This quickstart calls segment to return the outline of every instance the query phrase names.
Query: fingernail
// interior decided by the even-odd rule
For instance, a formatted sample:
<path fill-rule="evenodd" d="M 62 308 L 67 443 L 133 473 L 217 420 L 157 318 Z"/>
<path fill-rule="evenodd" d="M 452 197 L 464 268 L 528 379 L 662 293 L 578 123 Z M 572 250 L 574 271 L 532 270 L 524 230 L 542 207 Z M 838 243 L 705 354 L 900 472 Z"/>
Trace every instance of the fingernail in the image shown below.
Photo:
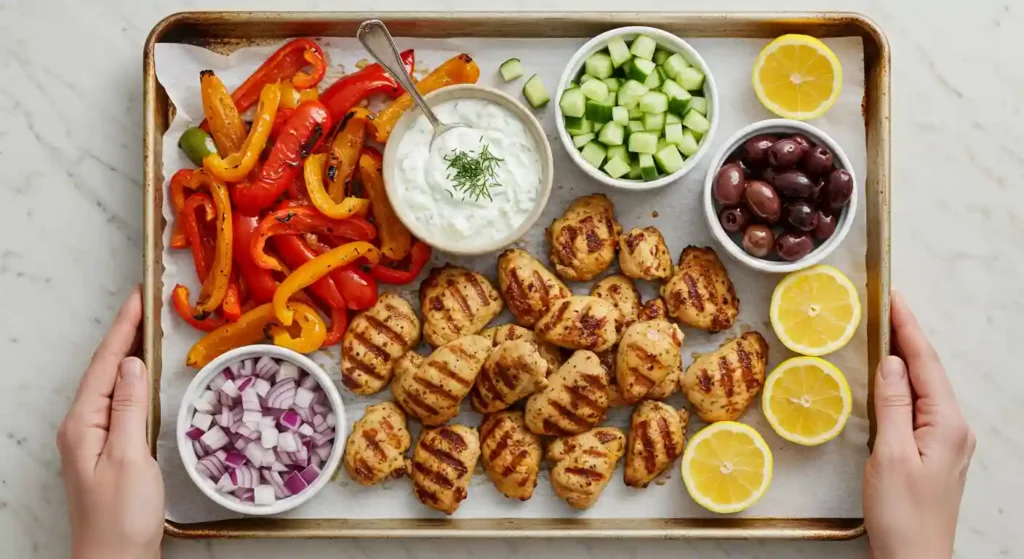
<path fill-rule="evenodd" d="M 120 380 L 129 382 L 141 380 L 143 373 L 143 364 L 137 357 L 130 357 L 121 361 L 119 367 L 119 378 Z"/>
<path fill-rule="evenodd" d="M 906 376 L 906 368 L 902 360 L 897 357 L 889 356 L 883 362 L 881 368 L 881 373 L 882 379 L 886 381 L 901 380 Z"/>

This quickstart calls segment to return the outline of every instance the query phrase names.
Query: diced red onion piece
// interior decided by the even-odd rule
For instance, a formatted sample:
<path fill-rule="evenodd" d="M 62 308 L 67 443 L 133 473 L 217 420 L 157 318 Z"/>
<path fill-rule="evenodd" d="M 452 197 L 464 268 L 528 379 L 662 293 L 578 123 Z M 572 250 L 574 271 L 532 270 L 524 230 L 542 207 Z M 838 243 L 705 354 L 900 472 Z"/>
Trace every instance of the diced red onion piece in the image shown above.
<path fill-rule="evenodd" d="M 293 463 L 291 459 L 290 453 L 279 449 L 276 453 L 280 462 L 285 465 L 292 465 Z"/>
<path fill-rule="evenodd" d="M 230 442 L 228 437 L 219 426 L 214 426 L 199 439 L 204 445 L 212 451 L 220 450 Z"/>
<path fill-rule="evenodd" d="M 285 452 L 293 452 L 298 449 L 299 443 L 297 436 L 291 432 L 284 432 L 279 434 L 278 441 L 278 447 Z"/>
<path fill-rule="evenodd" d="M 288 431 L 293 432 L 300 428 L 302 424 L 301 418 L 299 416 L 294 410 L 286 410 L 281 416 L 278 423 Z"/>
<path fill-rule="evenodd" d="M 276 451 L 272 448 L 264 448 L 263 460 L 260 466 L 268 468 L 272 466 L 277 460 Z"/>
<path fill-rule="evenodd" d="M 310 425 L 304 423 L 298 427 L 297 432 L 302 435 L 308 436 L 312 436 L 315 432 L 314 428 Z"/>
<path fill-rule="evenodd" d="M 313 397 L 313 392 L 310 390 L 300 386 L 296 390 L 294 397 L 294 401 L 293 405 L 303 408 L 307 408 L 311 405 Z"/>
<path fill-rule="evenodd" d="M 324 463 L 328 460 L 333 449 L 333 444 L 329 443 L 316 446 L 314 451 Z"/>
<path fill-rule="evenodd" d="M 238 387 L 239 392 L 243 392 L 252 385 L 254 381 L 254 377 L 244 377 L 236 383 L 237 389 Z"/>
<path fill-rule="evenodd" d="M 331 440 L 335 437 L 335 432 L 329 428 L 327 431 L 315 433 L 311 438 L 313 444 L 317 446 L 325 444 Z"/>
<path fill-rule="evenodd" d="M 227 395 L 233 399 L 239 397 L 240 393 L 237 386 L 233 380 L 226 380 L 222 386 L 220 387 L 220 391 Z"/>
<path fill-rule="evenodd" d="M 245 437 L 239 437 L 233 445 L 235 449 L 240 451 L 247 447 L 250 442 L 253 442 L 249 438 Z"/>
<path fill-rule="evenodd" d="M 331 409 L 329 406 L 319 403 L 315 403 L 310 406 L 312 411 L 316 414 L 325 415 L 331 411 Z"/>
<path fill-rule="evenodd" d="M 255 431 L 243 422 L 239 422 L 236 426 L 236 433 L 243 437 L 249 438 L 253 438 Z"/>
<path fill-rule="evenodd" d="M 226 458 L 227 454 L 227 451 L 223 449 L 219 450 L 212 454 L 223 462 Z"/>
<path fill-rule="evenodd" d="M 313 426 L 315 431 L 321 432 L 326 425 L 325 419 L 322 415 L 316 414 L 313 418 L 311 422 Z"/>
<path fill-rule="evenodd" d="M 204 431 L 209 430 L 213 422 L 213 416 L 209 414 L 197 411 L 193 416 L 191 424 L 196 427 Z"/>
<path fill-rule="evenodd" d="M 337 417 L 333 412 L 329 412 L 325 417 L 326 424 L 330 427 L 336 427 L 337 423 Z"/>
<path fill-rule="evenodd" d="M 261 431 L 261 445 L 265 448 L 275 448 L 278 444 L 279 436 L 279 432 L 272 427 L 270 427 Z"/>
<path fill-rule="evenodd" d="M 233 423 L 232 414 L 232 410 L 227 407 L 223 407 L 216 417 L 216 421 L 217 425 L 223 428 L 227 428 L 231 427 Z"/>
<path fill-rule="evenodd" d="M 226 473 L 216 482 L 216 489 L 220 492 L 224 493 L 228 493 L 234 491 L 237 487 L 232 480 L 230 473 Z"/>
<path fill-rule="evenodd" d="M 227 472 L 229 473 L 231 482 L 237 487 L 242 488 L 251 488 L 255 486 L 259 474 L 255 468 L 249 465 L 244 465 Z"/>
<path fill-rule="evenodd" d="M 289 468 L 278 459 L 274 463 L 271 467 L 271 470 L 276 473 L 277 472 L 289 471 Z"/>
<path fill-rule="evenodd" d="M 301 379 L 299 383 L 299 387 L 304 388 L 311 391 L 318 386 L 318 381 L 313 375 L 309 374 L 305 374 Z"/>
<path fill-rule="evenodd" d="M 286 409 L 293 406 L 296 390 L 295 380 L 288 379 L 274 384 L 266 396 L 267 404 L 270 408 Z"/>
<path fill-rule="evenodd" d="M 310 465 L 313 466 L 320 467 L 322 463 L 322 460 L 316 452 L 312 452 L 310 455 Z"/>
<path fill-rule="evenodd" d="M 195 441 L 199 439 L 199 438 L 206 432 L 196 427 L 193 427 L 186 432 L 186 436 L 191 440 Z"/>
<path fill-rule="evenodd" d="M 205 470 L 206 476 L 212 480 L 216 480 L 226 473 L 227 468 L 225 463 L 215 456 L 211 455 L 201 458 L 196 467 L 201 471 Z"/>
<path fill-rule="evenodd" d="M 222 391 L 218 391 L 219 396 L 220 404 L 225 407 L 229 407 L 233 405 L 233 401 L 232 397 Z"/>
<path fill-rule="evenodd" d="M 197 411 L 209 414 L 214 413 L 214 407 L 213 402 L 211 402 L 206 399 L 205 394 L 211 391 L 206 391 L 202 394 L 194 399 L 193 404 Z M 215 392 L 214 395 L 214 402 L 218 402 Z"/>
<path fill-rule="evenodd" d="M 254 498 L 254 488 L 240 488 L 235 491 L 234 494 L 238 499 L 244 502 L 252 502 Z"/>
<path fill-rule="evenodd" d="M 256 360 L 251 358 L 243 360 L 239 373 L 242 376 L 252 376 L 255 371 L 255 366 Z"/>
<path fill-rule="evenodd" d="M 223 461 L 224 461 L 226 467 L 232 469 L 240 467 L 246 463 L 246 457 L 242 454 L 236 451 L 232 451 L 227 454 Z"/>
<path fill-rule="evenodd" d="M 292 495 L 297 494 L 304 490 L 308 485 L 297 472 L 292 472 L 288 477 L 284 479 L 284 486 Z"/>
<path fill-rule="evenodd" d="M 245 457 L 254 465 L 259 466 L 263 460 L 263 448 L 257 441 L 250 442 L 245 448 L 244 453 Z"/>
<path fill-rule="evenodd" d="M 275 503 L 276 501 L 275 491 L 272 485 L 266 484 L 268 485 L 259 485 L 254 490 L 254 503 L 257 505 L 270 505 Z"/>
<path fill-rule="evenodd" d="M 262 356 L 257 362 L 255 366 L 255 372 L 256 376 L 265 379 L 277 373 L 279 367 L 276 361 L 268 356 Z"/>
<path fill-rule="evenodd" d="M 254 384 L 255 389 L 258 395 L 265 398 L 268 394 L 272 386 L 270 382 L 265 379 L 261 378 L 257 378 Z"/>
<path fill-rule="evenodd" d="M 192 443 L 193 449 L 197 457 L 205 457 L 208 453 L 207 449 L 202 445 L 201 441 L 197 440 L 193 440 Z"/>
<path fill-rule="evenodd" d="M 283 362 L 279 364 L 279 368 L 275 376 L 275 382 L 279 383 L 285 380 L 297 380 L 299 377 L 299 369 L 295 364 L 288 362 Z"/>
<path fill-rule="evenodd" d="M 326 395 L 321 389 L 317 388 L 314 392 L 313 403 L 315 405 L 323 405 L 323 403 L 326 399 Z"/>
<path fill-rule="evenodd" d="M 248 410 L 243 412 L 242 419 L 243 423 L 247 424 L 254 424 L 258 426 L 259 421 L 262 417 L 262 413 L 258 410 L 249 411 Z"/>
<path fill-rule="evenodd" d="M 299 474 L 302 479 L 308 484 L 306 485 L 312 484 L 314 480 L 318 477 L 320 473 L 320 469 L 316 466 L 311 465 L 307 467 Z"/>
<path fill-rule="evenodd" d="M 307 423 L 311 423 L 314 415 L 310 409 L 296 406 L 292 406 L 292 408 L 300 417 L 303 421 Z"/>
<path fill-rule="evenodd" d="M 309 452 L 305 446 L 300 446 L 299 450 L 293 453 L 292 454 L 292 459 L 295 464 L 302 466 L 309 466 Z"/>
<path fill-rule="evenodd" d="M 230 364 L 227 366 L 227 370 L 232 374 L 232 378 L 237 377 L 239 372 L 241 368 L 242 362 L 238 361 Z"/>
<path fill-rule="evenodd" d="M 270 416 L 263 416 L 258 423 L 258 426 L 260 430 L 276 427 L 277 421 L 276 417 Z"/>
<path fill-rule="evenodd" d="M 219 391 L 223 385 L 229 378 L 233 378 L 230 372 L 227 373 L 227 377 L 223 372 L 214 376 L 211 380 L 208 386 L 208 389 L 214 391 Z"/>

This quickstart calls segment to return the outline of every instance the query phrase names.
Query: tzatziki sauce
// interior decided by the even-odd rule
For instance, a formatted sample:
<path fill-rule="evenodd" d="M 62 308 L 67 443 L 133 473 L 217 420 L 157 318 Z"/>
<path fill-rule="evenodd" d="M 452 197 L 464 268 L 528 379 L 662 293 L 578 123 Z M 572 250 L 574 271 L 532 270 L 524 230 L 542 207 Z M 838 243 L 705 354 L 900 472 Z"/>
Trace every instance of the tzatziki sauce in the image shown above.
<path fill-rule="evenodd" d="M 431 145 L 433 129 L 426 117 L 420 114 L 400 141 L 392 186 L 398 198 L 391 203 L 403 207 L 405 218 L 415 220 L 428 237 L 469 250 L 492 243 L 513 233 L 531 213 L 541 192 L 542 166 L 538 147 L 524 123 L 510 110 L 489 100 L 464 98 L 447 101 L 431 107 L 441 122 L 466 124 L 442 135 Z M 459 177 L 460 168 L 464 171 L 462 181 Z M 467 183 L 478 187 L 467 189 Z M 478 171 L 482 163 L 485 172 Z M 477 179 L 465 180 L 466 175 Z"/>

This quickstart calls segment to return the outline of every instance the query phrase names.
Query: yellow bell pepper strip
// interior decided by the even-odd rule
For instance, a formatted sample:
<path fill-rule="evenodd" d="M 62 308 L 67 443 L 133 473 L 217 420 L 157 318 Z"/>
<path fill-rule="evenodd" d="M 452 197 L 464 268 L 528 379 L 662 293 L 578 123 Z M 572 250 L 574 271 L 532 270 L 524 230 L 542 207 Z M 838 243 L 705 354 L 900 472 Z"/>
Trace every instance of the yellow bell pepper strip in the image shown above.
<path fill-rule="evenodd" d="M 479 65 L 467 54 L 463 53 L 451 58 L 435 69 L 416 84 L 417 91 L 424 95 L 435 90 L 449 85 L 471 83 L 476 83 L 480 75 Z M 369 121 L 369 127 L 372 133 L 374 140 L 382 144 L 386 142 L 394 126 L 403 113 L 413 105 L 410 94 L 405 93 L 393 101 L 389 106 L 377 113 L 375 117 Z"/>
<path fill-rule="evenodd" d="M 326 323 L 316 310 L 311 307 L 301 303 L 292 302 L 288 306 L 295 311 L 295 323 L 299 326 L 300 334 L 297 338 L 292 336 L 291 328 L 275 325 L 269 327 L 268 332 L 274 344 L 283 347 L 302 353 L 310 353 L 320 348 L 328 335 Z"/>
<path fill-rule="evenodd" d="M 347 265 L 361 258 L 365 258 L 370 266 L 376 265 L 380 259 L 380 251 L 370 243 L 362 241 L 358 241 L 341 245 L 307 262 L 292 272 L 281 284 L 275 293 L 272 303 L 276 317 L 282 325 L 287 326 L 292 324 L 295 313 L 288 305 L 289 300 L 293 295 L 334 271 Z"/>
<path fill-rule="evenodd" d="M 203 70 L 200 74 L 202 103 L 205 115 L 210 127 L 210 131 L 219 153 L 225 156 L 235 153 L 241 149 L 245 141 L 246 135 L 246 127 L 235 104 L 223 83 L 212 70 Z"/>
<path fill-rule="evenodd" d="M 327 154 L 311 154 L 304 163 L 304 175 L 307 192 L 313 205 L 324 215 L 333 219 L 344 219 L 357 214 L 364 215 L 369 211 L 370 203 L 368 199 L 353 197 L 345 197 L 340 203 L 336 202 L 328 193 L 323 182 L 323 175 L 328 156 Z"/>
<path fill-rule="evenodd" d="M 388 258 L 392 260 L 401 260 L 409 253 L 412 243 L 412 237 L 410 232 L 399 219 L 389 201 L 385 189 L 381 169 L 382 160 L 372 152 L 364 150 L 359 160 L 360 179 L 371 203 L 373 215 L 378 227 L 378 233 L 380 240 L 381 252 Z"/>
<path fill-rule="evenodd" d="M 227 292 L 232 270 L 232 243 L 233 235 L 231 202 L 227 187 L 223 182 L 203 171 L 197 171 L 191 176 L 188 186 L 194 189 L 204 186 L 209 190 L 217 211 L 216 236 L 213 263 L 208 276 L 203 282 L 196 307 L 196 320 L 202 320 L 221 305 Z"/>
<path fill-rule="evenodd" d="M 294 109 L 303 102 L 311 100 L 319 100 L 319 92 L 317 88 L 303 89 L 301 90 L 295 87 L 292 82 L 287 80 L 280 83 L 281 93 L 281 108 Z"/>
<path fill-rule="evenodd" d="M 356 168 L 359 156 L 364 144 L 366 127 L 369 113 L 364 107 L 355 107 L 346 114 L 337 129 L 331 145 L 327 173 L 330 197 L 336 201 L 341 201 L 345 197 L 351 195 L 349 183 Z"/>
<path fill-rule="evenodd" d="M 203 166 L 206 171 L 222 181 L 231 183 L 240 181 L 247 177 L 259 160 L 260 156 L 267 144 L 281 99 L 281 88 L 276 84 L 269 84 L 263 88 L 253 125 L 240 150 L 223 158 L 217 153 L 210 154 L 203 159 Z"/>
<path fill-rule="evenodd" d="M 315 310 L 303 303 L 289 301 L 288 309 L 301 317 L 299 324 L 302 331 L 297 339 L 290 334 L 280 334 L 268 336 L 272 326 L 276 324 L 275 313 L 271 302 L 256 307 L 242 314 L 236 321 L 225 324 L 213 330 L 194 344 L 186 356 L 186 366 L 194 368 L 202 368 L 218 356 L 232 349 L 262 341 L 269 337 L 273 337 L 276 344 L 279 340 L 286 347 L 307 347 L 312 345 L 312 341 L 318 340 L 321 345 L 326 335 L 326 326 Z M 317 321 L 312 318 L 311 314 L 316 316 Z"/>

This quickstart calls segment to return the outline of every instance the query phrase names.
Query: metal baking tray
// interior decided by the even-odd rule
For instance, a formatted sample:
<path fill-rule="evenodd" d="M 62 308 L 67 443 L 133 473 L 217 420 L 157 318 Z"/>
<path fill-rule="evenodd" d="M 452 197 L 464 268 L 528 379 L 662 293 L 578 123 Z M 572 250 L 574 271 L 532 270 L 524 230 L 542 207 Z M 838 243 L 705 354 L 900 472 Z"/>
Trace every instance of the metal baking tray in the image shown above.
<path fill-rule="evenodd" d="M 687 37 L 772 38 L 785 33 L 802 33 L 820 37 L 856 36 L 863 39 L 865 91 L 862 107 L 867 142 L 867 175 L 864 184 L 868 228 L 867 239 L 869 372 L 889 353 L 890 217 L 890 53 L 887 39 L 877 25 L 862 15 L 850 13 L 530 13 L 516 12 L 464 13 L 243 12 L 187 12 L 168 16 L 153 28 L 144 47 L 144 309 L 143 342 L 144 360 L 152 373 L 153 395 L 159 392 L 161 371 L 161 314 L 163 202 L 162 139 L 175 110 L 156 78 L 153 47 L 160 42 L 197 44 L 224 53 L 243 47 L 298 36 L 354 36 L 360 21 L 382 18 L 396 36 L 431 38 L 460 37 L 590 37 L 623 25 L 651 25 Z M 517 537 L 547 538 L 770 539 L 836 540 L 857 538 L 865 533 L 863 518 L 768 518 L 752 519 L 723 517 L 710 519 L 665 518 L 655 519 L 385 519 L 369 520 L 252 518 L 187 524 L 165 521 L 165 533 L 182 538 L 480 538 Z M 148 431 L 152 453 L 160 426 L 160 401 L 152 398 Z M 869 417 L 874 438 L 873 387 L 869 379 Z"/>

